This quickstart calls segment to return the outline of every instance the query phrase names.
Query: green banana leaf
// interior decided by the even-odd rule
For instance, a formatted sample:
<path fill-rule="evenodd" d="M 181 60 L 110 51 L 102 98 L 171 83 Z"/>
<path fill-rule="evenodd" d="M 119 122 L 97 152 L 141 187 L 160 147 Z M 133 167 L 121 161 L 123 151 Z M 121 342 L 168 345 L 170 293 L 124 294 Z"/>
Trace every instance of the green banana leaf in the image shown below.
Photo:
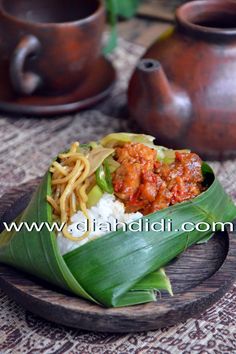
<path fill-rule="evenodd" d="M 64 289 L 72 292 L 77 295 L 96 302 L 78 283 L 68 268 L 59 252 L 56 241 L 56 236 L 54 232 L 49 232 L 45 226 L 40 232 L 34 231 L 30 232 L 24 227 L 18 232 L 13 230 L 9 232 L 5 229 L 0 236 L 0 262 L 10 265 L 37 276 Z M 21 217 L 17 220 L 18 224 L 21 222 L 26 222 L 30 225 L 35 222 L 39 224 L 42 222 L 52 222 L 52 212 L 51 208 L 46 201 L 46 196 L 51 194 L 51 176 L 48 171 L 37 189 L 31 201 Z"/>
<path fill-rule="evenodd" d="M 211 186 L 207 190 L 195 199 L 170 207 L 152 214 L 148 217 L 150 222 L 157 222 L 163 219 L 173 219 L 173 231 L 156 233 L 155 231 L 136 233 L 119 231 L 108 235 L 86 245 L 71 252 L 64 257 L 66 263 L 80 284 L 82 284 L 87 291 L 100 302 L 109 307 L 123 306 L 128 293 L 130 298 L 133 297 L 134 303 L 136 300 L 136 295 L 132 290 L 144 277 L 167 264 L 173 259 L 184 251 L 188 247 L 198 242 L 213 231 L 199 232 L 196 230 L 189 232 L 182 232 L 181 225 L 186 222 L 206 222 L 212 224 L 212 222 L 223 222 L 232 221 L 236 216 L 236 208 L 225 192 L 218 180 L 214 177 L 213 172 L 207 164 L 203 164 L 203 172 L 207 181 L 212 182 Z"/>
<path fill-rule="evenodd" d="M 134 16 L 136 12 L 140 2 L 140 0 L 116 0 L 116 10 L 118 15 L 120 16 L 128 19 Z"/>
<path fill-rule="evenodd" d="M 163 219 L 173 219 L 173 231 L 158 232 L 152 231 L 135 232 L 118 230 L 86 244 L 67 254 L 62 257 L 58 250 L 55 233 L 44 227 L 39 231 L 27 231 L 24 226 L 19 232 L 13 231 L 9 232 L 5 230 L 0 236 L 0 262 L 11 265 L 24 271 L 30 273 L 79 296 L 107 307 L 115 307 L 133 305 L 156 300 L 155 290 L 165 289 L 171 293 L 171 285 L 162 268 L 169 262 L 184 251 L 188 247 L 206 238 L 211 232 L 199 232 L 195 230 L 190 232 L 181 230 L 181 225 L 185 222 L 230 222 L 236 217 L 236 208 L 207 164 L 203 164 L 203 172 L 205 176 L 205 183 L 211 186 L 203 193 L 195 199 L 159 211 L 148 216 L 149 222 L 157 222 Z M 52 222 L 52 211 L 50 206 L 46 201 L 46 196 L 51 194 L 51 174 L 47 172 L 27 208 L 16 222 L 28 222 L 28 224 L 46 222 Z"/>
<path fill-rule="evenodd" d="M 105 47 L 104 49 L 103 47 L 103 54 L 105 55 L 109 54 L 116 48 L 117 44 L 117 39 L 118 35 L 117 30 L 117 5 L 116 0 L 105 0 L 105 3 L 107 11 L 108 22 L 110 26 L 110 31 L 108 41 Z"/>
<path fill-rule="evenodd" d="M 110 54 L 116 47 L 117 45 L 118 31 L 117 27 L 118 17 L 123 17 L 121 18 L 129 19 L 134 16 L 137 10 L 140 0 L 105 0 L 105 4 L 107 12 L 108 23 L 110 26 L 110 31 L 107 44 L 103 50 L 104 55 Z"/>

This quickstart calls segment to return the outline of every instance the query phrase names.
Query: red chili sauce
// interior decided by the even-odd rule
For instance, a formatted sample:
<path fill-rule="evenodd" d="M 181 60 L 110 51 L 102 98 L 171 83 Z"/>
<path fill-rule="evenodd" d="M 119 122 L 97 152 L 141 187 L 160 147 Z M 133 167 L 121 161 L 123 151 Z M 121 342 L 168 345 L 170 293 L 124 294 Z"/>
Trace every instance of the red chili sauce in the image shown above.
<path fill-rule="evenodd" d="M 128 143 L 116 149 L 115 159 L 120 163 L 120 167 L 113 173 L 113 183 L 115 195 L 125 204 L 126 212 L 134 212 L 139 211 L 145 215 L 149 214 L 187 200 L 192 199 L 200 194 L 204 189 L 202 184 L 203 178 L 201 169 L 202 161 L 198 155 L 194 153 L 185 153 L 175 152 L 175 162 L 169 164 L 158 161 L 157 151 L 139 143 Z"/>

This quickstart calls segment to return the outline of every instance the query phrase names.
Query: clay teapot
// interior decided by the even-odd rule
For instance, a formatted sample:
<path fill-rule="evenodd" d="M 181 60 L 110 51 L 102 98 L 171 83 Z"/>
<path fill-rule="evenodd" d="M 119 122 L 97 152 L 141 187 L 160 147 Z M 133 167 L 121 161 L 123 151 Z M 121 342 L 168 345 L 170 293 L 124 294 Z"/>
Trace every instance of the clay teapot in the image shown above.
<path fill-rule="evenodd" d="M 131 79 L 128 92 L 129 109 L 132 117 L 144 131 L 157 137 L 157 142 L 174 148 L 189 148 L 210 159 L 218 159 L 236 156 L 236 2 L 228 0 L 197 0 L 183 5 L 176 11 L 176 26 L 160 37 L 148 50 L 138 65 Z"/>

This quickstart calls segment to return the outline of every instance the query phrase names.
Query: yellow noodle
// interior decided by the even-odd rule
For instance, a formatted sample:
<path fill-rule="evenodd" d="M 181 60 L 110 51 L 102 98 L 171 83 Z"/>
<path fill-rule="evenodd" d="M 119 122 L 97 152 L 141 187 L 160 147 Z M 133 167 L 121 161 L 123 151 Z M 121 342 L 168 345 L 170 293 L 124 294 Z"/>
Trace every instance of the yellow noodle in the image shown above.
<path fill-rule="evenodd" d="M 91 230 L 91 220 L 88 214 L 87 208 L 86 207 L 86 203 L 88 199 L 87 195 L 86 194 L 86 190 L 88 186 L 88 184 L 86 181 L 84 184 L 78 191 L 79 198 L 81 211 L 83 212 L 87 220 L 88 224 L 88 229 L 80 239 L 84 239 L 90 234 Z"/>
<path fill-rule="evenodd" d="M 80 238 L 72 236 L 67 229 L 67 225 L 65 225 L 62 231 L 64 236 L 68 239 L 72 241 L 76 241 L 77 242 L 83 240 L 85 238 L 88 238 L 86 237 L 88 236 L 84 237 L 84 235 L 81 237 Z"/>
<path fill-rule="evenodd" d="M 74 142 L 71 146 L 70 152 L 75 153 L 77 150 L 79 146 L 79 142 Z"/>
<path fill-rule="evenodd" d="M 52 181 L 52 185 L 65 184 L 65 183 L 70 181 L 74 174 L 74 170 L 72 170 L 72 172 L 70 174 L 63 178 L 57 179 L 53 179 Z M 81 168 L 82 171 L 82 166 L 80 166 Z M 77 161 L 76 164 L 78 161 L 77 159 Z"/>
<path fill-rule="evenodd" d="M 84 159 L 84 156 L 82 161 L 83 161 L 85 165 L 83 166 L 85 167 L 83 172 L 79 179 L 76 182 L 74 186 L 74 189 L 76 189 L 81 185 L 79 184 L 83 183 L 88 176 L 89 175 L 90 167 L 89 161 L 85 158 Z"/>
<path fill-rule="evenodd" d="M 74 152 L 70 151 L 70 152 L 62 154 L 59 155 L 59 158 L 62 159 L 67 159 L 72 158 L 70 159 L 77 158 L 78 158 L 82 156 L 82 154 L 78 152 Z"/>
<path fill-rule="evenodd" d="M 57 200 L 59 199 L 61 194 L 62 194 L 63 190 L 62 191 L 62 186 L 56 186 L 55 190 L 53 190 L 54 194 L 54 199 Z"/>
<path fill-rule="evenodd" d="M 81 197 L 82 200 L 86 203 L 88 199 L 88 197 L 86 193 L 86 189 L 88 188 L 88 182 L 85 182 L 81 188 L 79 189 L 79 193 Z"/>
<path fill-rule="evenodd" d="M 64 185 L 58 185 L 58 186 L 60 189 L 60 195 L 62 195 L 65 189 L 66 185 L 67 184 L 62 184 Z"/>
<path fill-rule="evenodd" d="M 63 230 L 63 235 L 67 238 L 73 241 L 80 241 L 86 238 L 91 231 L 91 224 L 86 205 L 88 197 L 86 191 L 90 183 L 90 179 L 88 179 L 90 168 L 89 160 L 85 156 L 78 152 L 79 143 L 76 142 L 71 145 L 69 152 L 64 154 L 59 155 L 58 161 L 54 161 L 50 169 L 52 176 L 52 197 L 48 196 L 47 199 L 54 209 L 54 213 L 60 216 L 61 223 L 65 223 Z M 83 212 L 87 220 L 88 220 L 89 230 L 83 234 L 81 238 L 73 237 L 68 231 L 68 223 L 76 212 L 78 208 Z"/>
<path fill-rule="evenodd" d="M 49 196 L 47 196 L 47 200 L 51 205 L 53 207 L 57 214 L 60 214 L 60 210 L 57 204 L 53 198 Z"/>
<path fill-rule="evenodd" d="M 58 170 L 58 172 L 59 172 L 65 176 L 67 176 L 68 172 L 66 171 L 65 167 L 61 166 L 58 162 L 54 161 L 52 165 L 53 167 L 54 165 L 54 170 Z"/>
<path fill-rule="evenodd" d="M 69 180 L 63 193 L 61 196 L 60 201 L 61 217 L 61 221 L 64 222 L 68 222 L 65 208 L 66 202 L 66 200 L 72 192 L 73 190 L 73 186 L 76 180 L 79 176 L 81 173 L 81 164 L 79 160 L 78 160 L 73 171 Z"/>
<path fill-rule="evenodd" d="M 76 205 L 76 197 L 74 191 L 71 195 L 70 207 L 71 209 L 70 213 L 70 217 L 75 214 L 77 210 Z"/>

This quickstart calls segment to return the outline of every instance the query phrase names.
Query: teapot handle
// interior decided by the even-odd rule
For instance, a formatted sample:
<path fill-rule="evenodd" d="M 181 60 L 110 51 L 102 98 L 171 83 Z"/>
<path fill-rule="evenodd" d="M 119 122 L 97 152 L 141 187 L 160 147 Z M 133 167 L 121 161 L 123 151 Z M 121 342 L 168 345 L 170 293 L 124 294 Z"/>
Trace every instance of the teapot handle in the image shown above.
<path fill-rule="evenodd" d="M 30 55 L 38 54 L 41 46 L 38 38 L 32 35 L 26 35 L 21 39 L 14 52 L 11 58 L 10 63 L 10 76 L 11 82 L 16 92 L 21 95 L 29 95 L 33 94 L 35 90 L 39 87 L 42 82 L 42 80 L 39 75 L 31 72 L 24 72 L 24 66 L 27 59 Z"/>

